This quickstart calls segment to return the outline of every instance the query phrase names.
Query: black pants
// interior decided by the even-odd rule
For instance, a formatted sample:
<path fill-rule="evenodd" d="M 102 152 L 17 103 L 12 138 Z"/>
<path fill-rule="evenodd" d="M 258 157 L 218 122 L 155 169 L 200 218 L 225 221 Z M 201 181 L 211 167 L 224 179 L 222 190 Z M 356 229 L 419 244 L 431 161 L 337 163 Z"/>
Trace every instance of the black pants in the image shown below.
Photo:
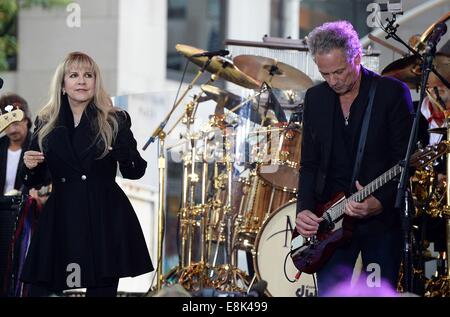
<path fill-rule="evenodd" d="M 391 231 L 372 233 L 367 230 L 356 228 L 350 243 L 344 247 L 338 249 L 324 266 L 317 272 L 318 296 L 391 296 L 394 294 L 398 278 L 401 259 L 401 232 Z M 354 289 L 350 289 L 353 272 L 353 269 L 360 251 L 363 263 L 362 272 L 356 287 Z"/>
<path fill-rule="evenodd" d="M 112 283 L 111 285 L 102 287 L 88 287 L 86 291 L 86 297 L 116 297 L 117 295 L 117 291 L 119 280 L 115 279 Z"/>

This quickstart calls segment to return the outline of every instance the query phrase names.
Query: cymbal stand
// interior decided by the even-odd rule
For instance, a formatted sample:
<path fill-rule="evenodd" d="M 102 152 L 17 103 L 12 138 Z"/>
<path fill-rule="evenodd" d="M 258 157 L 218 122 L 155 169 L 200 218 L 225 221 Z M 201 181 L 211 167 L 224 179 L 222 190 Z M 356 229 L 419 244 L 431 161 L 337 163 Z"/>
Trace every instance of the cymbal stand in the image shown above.
<path fill-rule="evenodd" d="M 264 82 L 262 89 L 257 92 L 254 96 L 251 96 L 247 98 L 243 101 L 231 109 L 229 110 L 232 112 L 234 112 L 238 110 L 243 106 L 249 102 L 251 100 L 270 90 L 271 89 L 270 86 L 265 83 Z"/>
<path fill-rule="evenodd" d="M 182 244 L 181 261 L 183 267 L 190 266 L 192 263 L 192 248 L 194 236 L 195 216 L 194 217 L 195 201 L 195 188 L 199 180 L 199 177 L 195 170 L 197 158 L 196 147 L 196 141 L 198 136 L 191 134 L 191 125 L 194 121 L 193 113 L 198 104 L 195 100 L 187 104 L 184 115 L 181 122 L 186 125 L 186 137 L 191 141 L 186 144 L 190 148 L 184 157 L 183 162 L 184 173 L 183 174 L 183 205 L 180 213 L 181 217 L 180 223 Z"/>
<path fill-rule="evenodd" d="M 233 227 L 233 207 L 232 203 L 233 175 L 233 167 L 232 146 L 228 139 L 229 136 L 226 127 L 223 131 L 223 138 L 222 149 L 225 151 L 222 153 L 226 171 L 226 194 L 225 202 L 222 202 L 221 207 L 223 212 L 218 226 L 217 243 L 212 262 L 209 276 L 215 288 L 228 291 L 234 291 L 243 289 L 239 285 L 239 280 L 241 280 L 243 285 L 246 284 L 246 274 L 233 265 L 232 261 Z M 226 255 L 225 256 L 224 263 L 218 267 L 217 263 L 218 255 L 222 244 Z M 217 170 L 215 177 L 220 178 Z M 221 178 L 219 182 L 224 181 Z"/>
<path fill-rule="evenodd" d="M 158 237 L 157 256 L 158 260 L 157 271 L 157 281 L 156 290 L 160 290 L 162 285 L 163 277 L 162 271 L 163 267 L 162 259 L 163 255 L 164 227 L 165 221 L 164 222 L 165 210 L 165 167 L 168 165 L 164 153 L 164 139 L 166 136 L 164 129 L 173 113 L 204 72 L 211 62 L 211 56 L 205 63 L 203 67 L 199 70 L 194 78 L 181 96 L 174 104 L 172 108 L 161 123 L 156 127 L 151 136 L 142 149 L 144 150 L 158 138 L 159 142 L 158 150 L 159 149 L 158 167 L 159 173 L 159 195 L 158 218 Z"/>
<path fill-rule="evenodd" d="M 211 266 L 212 268 L 208 277 L 212 278 L 214 274 L 214 269 L 216 266 L 221 243 L 226 242 L 226 221 L 227 216 L 231 211 L 231 191 L 232 189 L 231 184 L 232 178 L 231 171 L 232 169 L 228 150 L 226 128 L 224 128 L 224 119 L 223 115 L 218 117 L 214 117 L 212 125 L 221 129 L 222 130 L 221 134 L 222 138 L 220 143 L 221 147 L 221 155 L 225 164 L 226 170 L 226 177 L 219 175 L 219 168 L 218 166 L 219 162 L 216 162 L 214 168 L 214 180 L 216 193 L 226 187 L 226 193 L 225 201 L 213 201 L 212 220 L 213 220 L 210 226 L 210 236 L 208 249 L 212 251 L 212 239 L 217 241 Z M 214 228 L 215 224 L 215 219 L 219 207 L 223 212 L 218 214 L 220 218 L 218 224 L 218 228 Z M 214 237 L 214 230 L 217 230 L 217 237 Z M 222 182 L 226 179 L 226 186 Z M 218 196 L 218 200 L 222 200 L 224 199 Z"/>
<path fill-rule="evenodd" d="M 207 196 L 207 187 L 209 166 L 208 164 L 209 160 L 208 151 L 209 151 L 208 144 L 208 137 L 207 133 L 204 133 L 203 138 L 203 146 L 204 144 L 202 159 L 202 177 L 201 200 L 201 222 L 200 226 L 201 228 L 200 243 L 201 247 L 200 252 L 200 262 L 206 264 L 208 255 L 207 242 L 207 215 L 208 211 Z"/>
<path fill-rule="evenodd" d="M 380 28 L 387 34 L 385 38 L 387 39 L 391 38 L 398 42 L 404 46 L 415 56 L 423 63 L 425 58 L 414 48 L 409 45 L 402 39 L 396 34 L 399 26 L 396 22 L 396 15 L 394 12 L 392 19 L 386 19 L 387 23 L 387 26 L 380 25 Z M 450 83 L 430 64 L 430 71 L 434 73 L 442 82 L 446 87 L 450 89 Z M 442 21 L 446 21 L 449 17 L 448 13 L 447 15 L 441 18 Z M 425 40 L 424 36 L 421 41 Z"/>
<path fill-rule="evenodd" d="M 206 281 L 206 276 L 205 272 L 206 264 L 205 258 L 206 254 L 205 240 L 206 236 L 206 214 L 208 207 L 206 200 L 206 190 L 208 170 L 207 149 L 206 142 L 207 138 L 206 134 L 201 135 L 197 133 L 191 133 L 191 129 L 195 119 L 195 115 L 201 94 L 195 96 L 193 100 L 187 104 L 183 114 L 169 131 L 170 134 L 180 122 L 186 125 L 186 138 L 190 141 L 186 143 L 187 148 L 183 157 L 183 174 L 182 207 L 179 213 L 181 246 L 180 259 L 180 279 L 186 288 L 203 287 Z M 195 193 L 200 180 L 200 176 L 196 171 L 196 164 L 198 155 L 196 143 L 201 136 L 204 142 L 204 149 L 202 155 L 202 168 L 201 183 L 202 189 L 201 204 L 195 204 Z M 200 263 L 194 263 L 194 242 L 198 226 L 200 231 Z M 213 82 L 216 78 L 216 75 L 213 74 L 207 83 Z M 196 220 L 200 217 L 200 221 Z"/>

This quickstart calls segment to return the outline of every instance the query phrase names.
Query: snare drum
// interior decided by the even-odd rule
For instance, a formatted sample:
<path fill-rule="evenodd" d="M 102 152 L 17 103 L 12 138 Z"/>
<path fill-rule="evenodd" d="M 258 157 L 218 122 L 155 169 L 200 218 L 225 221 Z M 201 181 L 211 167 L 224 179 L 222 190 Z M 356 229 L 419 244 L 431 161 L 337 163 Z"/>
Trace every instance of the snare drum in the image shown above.
<path fill-rule="evenodd" d="M 293 263 L 289 254 L 292 232 L 295 227 L 296 209 L 296 203 L 292 202 L 283 206 L 274 212 L 267 220 L 262 227 L 257 236 L 255 246 L 256 252 L 254 256 L 254 263 L 255 269 L 258 279 L 264 280 L 268 283 L 267 288 L 267 295 L 277 297 L 303 297 L 316 296 L 316 290 L 314 284 L 313 275 L 303 273 L 298 280 L 295 280 L 295 276 L 298 272 Z"/>

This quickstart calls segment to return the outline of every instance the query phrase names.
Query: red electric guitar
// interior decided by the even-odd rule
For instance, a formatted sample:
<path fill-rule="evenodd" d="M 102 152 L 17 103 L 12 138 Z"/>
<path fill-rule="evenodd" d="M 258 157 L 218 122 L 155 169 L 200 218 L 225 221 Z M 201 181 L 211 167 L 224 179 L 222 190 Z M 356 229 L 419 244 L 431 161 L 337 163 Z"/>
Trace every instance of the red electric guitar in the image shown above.
<path fill-rule="evenodd" d="M 317 235 L 307 239 L 305 239 L 294 229 L 291 242 L 291 255 L 294 265 L 300 272 L 304 272 L 310 274 L 317 272 L 323 266 L 338 247 L 350 241 L 352 234 L 353 224 L 355 219 L 344 214 L 344 212 L 347 201 L 355 201 L 359 202 L 363 200 L 401 173 L 403 167 L 397 164 L 350 197 L 346 198 L 344 194 L 338 194 L 330 202 L 316 207 L 315 214 L 322 217 Z M 427 147 L 418 151 L 411 156 L 410 165 L 417 168 L 425 166 L 434 160 L 443 155 L 450 149 L 450 143 L 447 141 L 443 141 L 437 144 Z"/>

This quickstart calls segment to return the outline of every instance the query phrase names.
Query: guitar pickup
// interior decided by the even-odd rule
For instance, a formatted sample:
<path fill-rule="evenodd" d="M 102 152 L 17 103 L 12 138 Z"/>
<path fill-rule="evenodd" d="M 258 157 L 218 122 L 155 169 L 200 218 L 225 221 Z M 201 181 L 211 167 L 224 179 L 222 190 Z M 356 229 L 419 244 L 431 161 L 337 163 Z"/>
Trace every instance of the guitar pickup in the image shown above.
<path fill-rule="evenodd" d="M 295 251 L 303 246 L 304 242 L 304 238 L 300 235 L 293 239 L 292 238 L 291 245 L 291 250 Z"/>

